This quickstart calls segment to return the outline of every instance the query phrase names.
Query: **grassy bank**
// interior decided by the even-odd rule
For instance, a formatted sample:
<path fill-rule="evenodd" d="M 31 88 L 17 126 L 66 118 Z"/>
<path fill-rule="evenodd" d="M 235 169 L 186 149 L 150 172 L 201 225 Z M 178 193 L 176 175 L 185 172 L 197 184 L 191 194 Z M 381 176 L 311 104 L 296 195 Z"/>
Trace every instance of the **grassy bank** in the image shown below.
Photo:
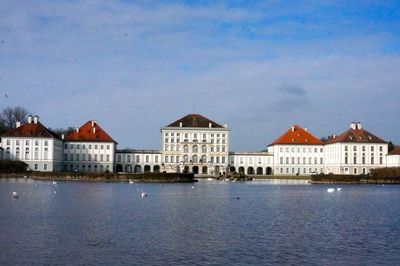
<path fill-rule="evenodd" d="M 54 180 L 77 181 L 89 181 L 112 182 L 127 182 L 131 181 L 136 182 L 158 182 L 162 183 L 175 182 L 198 182 L 194 178 L 194 174 L 170 173 L 142 173 L 138 174 L 128 173 L 119 174 L 115 173 L 111 173 L 71 172 L 18 172 L 16 173 L 4 172 L 0 174 L 0 178 L 30 178 L 40 180 Z"/>

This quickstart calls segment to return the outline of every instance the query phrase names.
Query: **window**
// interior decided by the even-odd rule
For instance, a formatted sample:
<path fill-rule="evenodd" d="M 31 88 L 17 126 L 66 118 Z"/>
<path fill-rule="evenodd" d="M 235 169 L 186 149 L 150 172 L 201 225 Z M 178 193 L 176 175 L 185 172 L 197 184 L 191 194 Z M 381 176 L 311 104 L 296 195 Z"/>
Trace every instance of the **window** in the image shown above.
<path fill-rule="evenodd" d="M 243 164 L 243 157 L 240 157 L 240 164 Z"/>
<path fill-rule="evenodd" d="M 193 147 L 193 153 L 197 153 L 198 151 L 198 147 L 199 146 L 195 145 Z"/>
<path fill-rule="evenodd" d="M 29 146 L 29 140 L 26 140 L 25 143 L 26 146 Z"/>
<path fill-rule="evenodd" d="M 140 156 L 138 154 L 136 157 L 136 162 L 139 163 L 140 161 Z"/>
<path fill-rule="evenodd" d="M 98 144 L 94 145 L 94 149 L 97 150 L 98 149 L 98 145 L 96 145 Z"/>
<path fill-rule="evenodd" d="M 146 155 L 146 163 L 150 162 L 149 161 L 149 155 Z"/>
<path fill-rule="evenodd" d="M 122 156 L 121 155 L 117 155 L 117 162 L 121 162 Z M 89 157 L 90 159 L 90 154 Z"/>
<path fill-rule="evenodd" d="M 108 153 L 106 156 L 106 161 L 109 162 L 110 160 L 110 155 Z"/>
<path fill-rule="evenodd" d="M 20 144 L 20 140 L 16 140 L 16 145 L 19 146 Z"/>
<path fill-rule="evenodd" d="M 38 160 L 39 158 L 39 150 L 36 146 L 35 151 L 35 155 L 34 153 L 35 160 Z"/>
<path fill-rule="evenodd" d="M 184 145 L 184 152 L 187 153 L 189 152 L 189 146 L 188 145 Z"/>
<path fill-rule="evenodd" d="M 44 170 L 47 170 L 47 164 L 44 164 Z"/>
<path fill-rule="evenodd" d="M 86 159 L 86 158 L 85 154 L 82 154 L 82 161 L 85 161 Z"/>
<path fill-rule="evenodd" d="M 104 150 L 104 145 L 100 145 L 100 149 L 103 150 Z"/>
<path fill-rule="evenodd" d="M 110 145 L 108 145 L 106 147 L 108 151 L 110 149 Z"/>
<path fill-rule="evenodd" d="M 158 163 L 158 156 L 155 156 L 155 162 Z"/>
<path fill-rule="evenodd" d="M 103 162 L 104 160 L 104 155 L 102 153 L 100 156 L 100 161 Z"/>
<path fill-rule="evenodd" d="M 204 145 L 202 147 L 202 153 L 207 153 L 207 147 L 208 146 Z"/>
<path fill-rule="evenodd" d="M 25 151 L 25 159 L 29 159 L 29 148 L 26 148 Z"/>
<path fill-rule="evenodd" d="M 98 159 L 98 157 L 96 153 L 94 156 L 94 161 L 97 161 Z"/>
<path fill-rule="evenodd" d="M 79 159 L 79 154 L 76 154 L 76 161 L 79 161 L 80 157 Z"/>
<path fill-rule="evenodd" d="M 88 154 L 88 161 L 91 161 L 92 159 L 92 158 L 91 154 Z M 120 156 L 120 155 L 119 154 L 119 156 Z"/>

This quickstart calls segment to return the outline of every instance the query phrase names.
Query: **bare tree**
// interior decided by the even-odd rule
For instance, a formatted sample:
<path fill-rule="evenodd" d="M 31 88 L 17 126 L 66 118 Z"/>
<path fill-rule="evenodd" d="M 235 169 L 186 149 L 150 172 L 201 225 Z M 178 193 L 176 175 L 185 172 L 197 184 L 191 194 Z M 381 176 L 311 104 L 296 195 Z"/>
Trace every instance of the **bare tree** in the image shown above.
<path fill-rule="evenodd" d="M 28 117 L 29 111 L 22 107 L 18 106 L 13 108 L 9 107 L 5 108 L 0 115 L 0 122 L 5 129 L 9 130 L 15 128 L 17 122 L 21 122 L 21 124 L 26 122 Z"/>

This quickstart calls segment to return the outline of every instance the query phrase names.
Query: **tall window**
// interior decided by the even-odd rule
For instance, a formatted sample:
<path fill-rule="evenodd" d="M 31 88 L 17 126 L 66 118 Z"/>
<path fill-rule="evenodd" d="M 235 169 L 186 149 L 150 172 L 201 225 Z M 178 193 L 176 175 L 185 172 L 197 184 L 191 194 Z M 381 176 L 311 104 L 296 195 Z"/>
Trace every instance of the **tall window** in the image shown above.
<path fill-rule="evenodd" d="M 20 151 L 18 147 L 17 146 L 16 151 L 15 158 L 18 159 L 20 158 Z"/>
<path fill-rule="evenodd" d="M 26 148 L 25 151 L 25 159 L 29 159 L 29 148 Z"/>
<path fill-rule="evenodd" d="M 189 152 L 189 146 L 188 145 L 184 145 L 184 152 L 187 153 Z"/>
<path fill-rule="evenodd" d="M 207 153 L 207 147 L 208 146 L 204 145 L 202 147 L 202 153 Z"/>
<path fill-rule="evenodd" d="M 198 151 L 198 147 L 199 146 L 195 145 L 193 147 L 193 153 L 197 153 Z"/>
<path fill-rule="evenodd" d="M 44 159 L 47 160 L 48 158 L 48 148 L 45 148 L 44 151 Z"/>

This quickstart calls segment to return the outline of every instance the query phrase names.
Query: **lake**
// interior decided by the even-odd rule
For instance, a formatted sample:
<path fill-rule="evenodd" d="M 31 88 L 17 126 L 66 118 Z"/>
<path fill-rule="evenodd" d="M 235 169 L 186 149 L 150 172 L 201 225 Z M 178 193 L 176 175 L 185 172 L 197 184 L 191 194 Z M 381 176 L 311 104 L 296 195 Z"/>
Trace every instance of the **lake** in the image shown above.
<path fill-rule="evenodd" d="M 201 179 L 196 183 L 157 184 L 149 183 L 113 183 L 69 181 L 58 181 L 56 185 L 49 181 L 40 181 L 29 179 L 0 179 L 0 265 L 207 265 L 269 265 L 274 264 L 297 265 L 396 265 L 400 260 L 400 185 L 310 185 L 305 181 L 281 180 L 258 180 L 242 182 L 231 182 Z M 20 196 L 16 199 L 11 198 L 14 190 Z M 141 198 L 142 189 L 148 193 L 147 197 Z M 327 188 L 335 188 L 334 193 L 328 193 Z"/>

